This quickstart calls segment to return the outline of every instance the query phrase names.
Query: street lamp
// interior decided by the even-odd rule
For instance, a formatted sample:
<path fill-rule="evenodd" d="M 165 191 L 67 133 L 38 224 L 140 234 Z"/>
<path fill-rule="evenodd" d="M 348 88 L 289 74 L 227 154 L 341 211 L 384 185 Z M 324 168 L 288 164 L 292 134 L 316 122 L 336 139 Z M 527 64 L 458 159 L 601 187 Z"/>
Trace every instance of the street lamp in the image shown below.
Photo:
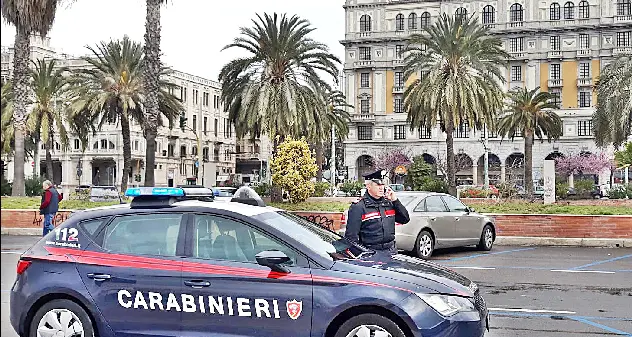
<path fill-rule="evenodd" d="M 200 167 L 201 163 L 200 158 L 201 144 L 201 140 L 198 134 L 197 130 L 192 128 L 187 125 L 187 119 L 184 114 L 181 114 L 180 117 L 179 125 L 182 132 L 186 130 L 192 131 L 196 139 L 197 144 L 196 159 L 195 165 L 196 169 L 196 184 L 200 179 Z M 202 186 L 204 183 L 202 180 L 201 182 Z"/>
<path fill-rule="evenodd" d="M 487 125 L 485 125 L 483 129 L 483 138 L 481 141 L 483 145 L 484 149 L 484 188 L 487 189 L 489 188 L 489 155 L 488 134 Z"/>

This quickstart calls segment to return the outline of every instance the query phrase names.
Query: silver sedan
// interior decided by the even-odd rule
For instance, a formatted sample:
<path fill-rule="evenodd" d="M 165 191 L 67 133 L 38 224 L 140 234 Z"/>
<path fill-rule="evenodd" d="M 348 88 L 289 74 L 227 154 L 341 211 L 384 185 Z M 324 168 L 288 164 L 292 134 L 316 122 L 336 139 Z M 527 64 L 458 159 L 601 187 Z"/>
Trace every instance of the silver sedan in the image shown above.
<path fill-rule="evenodd" d="M 477 245 L 479 249 L 487 251 L 491 250 L 496 237 L 496 231 L 495 224 L 493 219 L 475 212 L 453 196 L 441 193 L 423 192 L 398 192 L 397 196 L 409 211 L 411 221 L 406 224 L 396 224 L 396 242 L 398 249 L 412 252 L 419 257 L 425 259 L 431 256 L 435 248 L 444 248 Z"/>

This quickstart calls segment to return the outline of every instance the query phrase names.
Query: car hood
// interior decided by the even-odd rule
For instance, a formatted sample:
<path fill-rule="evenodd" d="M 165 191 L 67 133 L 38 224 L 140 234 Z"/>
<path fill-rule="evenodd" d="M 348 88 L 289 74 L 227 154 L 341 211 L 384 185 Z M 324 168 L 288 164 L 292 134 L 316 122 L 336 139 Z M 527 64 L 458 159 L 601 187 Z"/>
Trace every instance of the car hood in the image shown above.
<path fill-rule="evenodd" d="M 425 288 L 433 292 L 447 294 L 458 294 L 464 296 L 474 296 L 473 292 L 476 288 L 472 281 L 452 270 L 431 262 L 399 254 L 391 257 L 389 254 L 376 253 L 373 255 L 362 259 L 338 261 L 333 265 L 332 269 L 337 270 L 365 274 L 377 277 L 381 277 L 403 282 L 411 285 L 411 290 L 416 291 L 421 291 L 417 287 Z"/>

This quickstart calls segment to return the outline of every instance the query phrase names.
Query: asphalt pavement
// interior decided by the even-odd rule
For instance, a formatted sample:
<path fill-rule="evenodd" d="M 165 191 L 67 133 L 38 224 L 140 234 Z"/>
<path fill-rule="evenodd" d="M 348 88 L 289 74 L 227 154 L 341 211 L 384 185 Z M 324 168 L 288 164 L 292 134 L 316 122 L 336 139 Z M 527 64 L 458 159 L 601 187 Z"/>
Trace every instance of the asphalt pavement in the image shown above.
<path fill-rule="evenodd" d="M 436 251 L 432 261 L 453 268 L 478 283 L 490 309 L 490 331 L 485 337 L 565 337 L 632 336 L 632 249 L 624 248 L 612 249 L 600 248 L 540 247 L 503 247 L 496 247 L 490 252 L 482 252 L 469 248 Z M 15 269 L 19 254 L 36 241 L 38 237 L 3 236 L 1 238 L 2 255 L 1 264 L 2 271 L 1 286 L 1 337 L 17 337 L 9 323 L 9 292 L 15 278 Z"/>

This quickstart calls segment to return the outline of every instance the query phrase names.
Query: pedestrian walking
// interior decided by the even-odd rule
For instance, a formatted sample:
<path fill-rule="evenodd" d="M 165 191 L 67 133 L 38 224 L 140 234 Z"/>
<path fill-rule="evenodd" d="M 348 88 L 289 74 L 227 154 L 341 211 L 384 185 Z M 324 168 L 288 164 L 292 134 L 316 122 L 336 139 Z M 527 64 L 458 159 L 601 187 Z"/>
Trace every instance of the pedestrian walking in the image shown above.
<path fill-rule="evenodd" d="M 43 227 L 43 236 L 47 235 L 50 232 L 54 229 L 53 220 L 59 208 L 59 203 L 63 198 L 63 194 L 60 194 L 49 180 L 45 180 L 42 184 L 44 191 L 41 201 L 40 210 L 40 214 L 43 214 L 44 218 Z"/>
<path fill-rule="evenodd" d="M 364 175 L 366 188 L 365 194 L 351 205 L 348 214 L 347 224 L 345 232 L 345 237 L 351 241 L 358 243 L 368 248 L 379 251 L 383 251 L 396 255 L 397 251 L 395 240 L 395 223 L 407 224 L 410 220 L 408 212 L 404 206 L 397 198 L 393 190 L 389 187 L 385 187 L 384 177 L 386 173 L 383 169 L 378 171 Z"/>

